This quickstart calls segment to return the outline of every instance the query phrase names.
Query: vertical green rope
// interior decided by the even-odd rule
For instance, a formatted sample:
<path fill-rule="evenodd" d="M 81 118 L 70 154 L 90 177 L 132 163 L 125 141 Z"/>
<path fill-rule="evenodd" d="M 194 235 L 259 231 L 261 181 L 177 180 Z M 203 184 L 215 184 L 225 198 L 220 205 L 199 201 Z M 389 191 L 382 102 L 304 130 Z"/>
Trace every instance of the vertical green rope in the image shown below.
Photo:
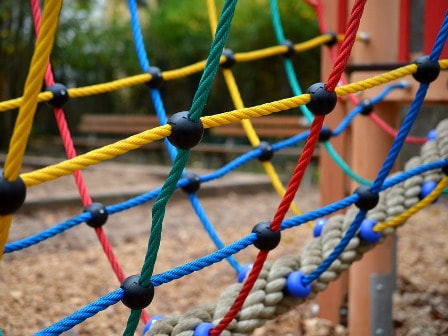
<path fill-rule="evenodd" d="M 193 121 L 198 121 L 206 104 L 209 92 L 213 83 L 214 77 L 218 69 L 221 55 L 230 30 L 230 26 L 234 13 L 237 1 L 238 0 L 226 0 L 217 26 L 215 38 L 212 43 L 210 51 L 202 77 L 197 90 L 193 99 L 192 105 L 189 112 L 189 118 Z"/>
<path fill-rule="evenodd" d="M 187 163 L 190 151 L 180 149 L 177 154 L 172 167 L 158 197 L 152 207 L 152 224 L 148 247 L 143 265 L 141 270 L 140 283 L 143 287 L 149 286 L 160 245 L 162 230 L 162 225 L 165 213 L 167 203 L 173 193 Z M 215 37 L 212 43 L 206 65 L 196 92 L 188 115 L 190 119 L 195 122 L 199 122 L 218 68 L 220 59 L 226 40 L 228 36 L 236 5 L 237 0 L 226 0 L 219 20 Z M 136 329 L 139 321 L 141 310 L 132 310 L 128 319 L 123 335 L 128 336 L 134 335 Z"/>

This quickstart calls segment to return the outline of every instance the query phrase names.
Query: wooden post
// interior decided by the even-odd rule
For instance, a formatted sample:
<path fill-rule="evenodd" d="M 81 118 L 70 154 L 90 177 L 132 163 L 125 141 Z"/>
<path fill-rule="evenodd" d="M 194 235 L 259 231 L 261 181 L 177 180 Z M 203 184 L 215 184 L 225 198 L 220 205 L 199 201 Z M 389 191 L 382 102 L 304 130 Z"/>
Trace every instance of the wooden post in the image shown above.
<path fill-rule="evenodd" d="M 393 334 L 392 323 L 392 292 L 394 288 L 395 237 L 389 237 L 386 241 L 364 256 L 362 260 L 352 265 L 349 272 L 348 321 L 350 335 L 384 335 Z M 349 64 L 394 63 L 398 61 L 407 61 L 409 57 L 408 36 L 399 36 L 409 31 L 409 17 L 402 17 L 409 12 L 410 0 L 391 1 L 387 0 L 367 1 L 359 32 L 366 32 L 370 39 L 368 44 L 361 43 L 355 44 Z M 340 153 L 350 153 L 350 164 L 354 171 L 365 178 L 374 179 L 377 175 L 394 139 L 384 132 L 368 118 L 358 117 L 354 122 L 349 133 L 349 139 L 342 140 L 342 145 L 336 141 Z M 393 128 L 399 128 L 399 104 L 412 102 L 419 84 L 408 77 L 410 84 L 409 90 L 394 91 L 380 104 L 375 107 L 374 111 Z M 344 196 L 342 183 L 338 181 L 341 177 L 326 155 L 322 152 L 321 169 L 321 185 L 322 203 L 333 201 L 332 194 L 339 198 Z M 444 13 L 448 6 L 446 2 L 438 1 L 427 1 L 425 9 L 431 13 L 425 15 L 425 31 L 425 48 L 429 49 L 434 41 L 435 31 L 428 31 L 435 25 L 439 28 L 437 20 L 441 21 Z M 339 306 L 343 284 L 333 286 L 329 293 L 318 298 L 321 305 L 321 316 L 337 322 L 335 311 Z M 426 101 L 432 103 L 446 103 L 446 86 L 448 74 L 442 72 L 439 77 L 432 85 L 426 97 Z M 323 0 L 325 15 L 329 28 L 334 27 L 336 17 L 343 17 L 337 10 L 335 0 Z M 350 83 L 378 75 L 378 70 L 368 72 L 352 72 Z M 381 92 L 381 86 L 360 93 L 359 99 L 372 98 Z M 340 112 L 341 104 L 329 117 L 326 125 L 334 125 L 335 119 L 341 120 L 344 114 Z M 324 50 L 322 68 L 322 78 L 327 78 L 329 66 Z M 351 182 L 350 193 L 358 186 Z M 355 1 L 349 0 L 349 11 Z M 448 56 L 448 46 L 444 51 Z M 338 0 L 341 3 L 348 0 Z"/>
<path fill-rule="evenodd" d="M 343 198 L 347 195 L 347 179 L 344 173 L 331 158 L 322 145 L 320 148 L 320 160 L 319 164 L 320 170 L 319 186 L 320 190 L 320 201 L 321 205 L 325 205 Z M 317 299 L 319 306 L 319 317 L 329 320 L 336 325 L 340 323 L 340 309 L 345 304 L 345 300 L 347 293 L 347 273 L 344 273 L 338 280 L 331 283 L 327 289 L 318 295 Z M 341 7 L 339 1 L 325 1 L 325 12 L 324 14 L 328 29 L 339 32 L 344 32 L 345 22 L 341 22 L 340 16 L 335 15 Z M 325 125 L 333 129 L 336 127 L 346 114 L 346 105 L 343 101 L 339 101 L 335 109 L 325 118 Z M 327 80 L 332 67 L 333 63 L 330 57 L 328 47 L 322 47 L 321 72 L 321 76 L 323 83 Z M 349 133 L 345 132 L 338 137 L 331 140 L 332 144 L 341 157 L 346 161 L 348 150 L 347 146 L 348 134 Z"/>
<path fill-rule="evenodd" d="M 372 315 L 376 310 L 376 293 L 371 289 L 375 287 L 374 276 L 382 275 L 387 276 L 388 281 L 393 283 L 394 265 L 394 237 L 389 237 L 385 242 L 366 254 L 361 261 L 354 264 L 349 271 L 349 335 L 385 335 L 392 331 L 392 292 L 383 293 L 382 302 L 387 302 L 381 307 L 382 321 L 381 327 L 372 321 Z M 399 1 L 378 0 L 367 2 L 359 30 L 365 32 L 370 36 L 370 43 L 357 45 L 352 52 L 351 63 L 366 63 L 397 62 L 399 53 Z M 355 120 L 352 126 L 351 151 L 352 158 L 351 166 L 357 173 L 366 178 L 375 179 L 384 161 L 393 141 L 392 137 L 384 132 L 369 119 L 360 117 Z M 396 129 L 399 125 L 398 119 L 399 115 L 397 105 L 393 103 L 384 103 L 376 106 L 374 111 L 390 125 Z M 378 290 L 384 290 L 384 284 L 378 284 Z M 372 74 L 366 73 L 361 76 L 368 77 Z"/>
<path fill-rule="evenodd" d="M 365 255 L 361 261 L 353 264 L 349 271 L 349 302 L 348 307 L 349 323 L 349 335 L 372 335 L 371 319 L 372 313 L 371 306 L 373 298 L 371 294 L 373 283 L 371 278 L 373 274 L 392 275 L 394 271 L 394 237 L 389 237 L 386 241 Z M 393 142 L 393 138 L 382 131 L 373 124 L 371 120 L 358 118 L 353 125 L 353 157 L 352 166 L 355 171 L 367 178 L 371 179 L 375 178 Z M 384 103 L 376 106 L 375 113 L 379 114 L 388 124 L 397 127 L 398 121 L 397 105 L 393 103 Z M 387 323 L 391 322 L 392 306 L 388 304 L 380 308 L 386 316 Z M 390 295 L 393 293 L 379 293 L 383 295 Z M 392 300 L 391 295 L 385 300 Z M 386 328 L 378 328 L 384 331 Z M 382 335 L 380 330 L 378 335 Z"/>

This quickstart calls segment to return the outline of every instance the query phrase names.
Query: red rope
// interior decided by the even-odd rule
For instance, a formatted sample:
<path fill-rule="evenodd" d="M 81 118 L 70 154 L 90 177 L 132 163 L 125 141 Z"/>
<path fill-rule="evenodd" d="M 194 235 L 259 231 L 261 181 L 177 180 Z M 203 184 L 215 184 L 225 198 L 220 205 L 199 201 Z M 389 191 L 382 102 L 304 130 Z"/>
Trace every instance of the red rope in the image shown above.
<path fill-rule="evenodd" d="M 246 299 L 253 287 L 263 267 L 265 261 L 269 253 L 265 251 L 259 251 L 252 268 L 245 282 L 234 303 L 230 309 L 218 325 L 209 332 L 209 336 L 218 336 L 224 330 L 225 330 L 230 323 L 237 315 L 241 309 Z"/>
<path fill-rule="evenodd" d="M 270 226 L 271 230 L 278 232 L 282 222 L 291 204 L 300 185 L 306 169 L 313 155 L 313 153 L 318 142 L 319 136 L 324 120 L 324 116 L 316 116 L 310 128 L 310 134 L 305 144 L 302 154 L 301 154 L 286 191 L 278 207 Z M 258 254 L 250 273 L 235 301 L 231 308 L 217 326 L 210 331 L 210 336 L 217 336 L 222 332 L 237 315 L 254 285 L 268 255 L 268 251 L 260 251 Z"/>
<path fill-rule="evenodd" d="M 271 222 L 270 226 L 273 231 L 279 231 L 283 220 L 299 188 L 306 169 L 312 157 L 318 142 L 325 116 L 315 116 L 310 129 L 310 133 L 307 139 L 286 191 Z M 341 52 L 330 74 L 326 87 L 330 92 L 334 90 L 343 72 L 355 40 L 358 27 L 366 0 L 356 0 L 351 15 L 346 35 L 341 47 Z M 236 299 L 231 307 L 219 324 L 210 331 L 209 336 L 218 336 L 230 323 L 238 314 L 255 283 L 268 256 L 269 251 L 260 251 L 257 256 L 251 271 Z"/>
<path fill-rule="evenodd" d="M 319 27 L 321 34 L 325 33 L 327 30 L 323 14 L 323 6 L 321 0 L 315 0 L 313 1 L 307 1 L 307 3 L 315 9 Z M 373 111 L 369 116 L 373 122 L 377 124 L 381 129 L 393 137 L 397 136 L 398 132 L 395 130 L 376 114 Z M 408 136 L 405 140 L 406 143 L 413 144 L 423 144 L 427 141 L 426 137 L 416 137 Z M 337 56 L 333 46 L 329 48 L 331 58 L 334 63 L 336 62 Z M 360 103 L 359 99 L 353 94 L 349 94 L 348 96 L 352 103 L 356 105 Z M 346 77 L 344 73 L 343 73 L 340 79 L 341 84 L 344 85 L 348 82 Z"/>
<path fill-rule="evenodd" d="M 317 144 L 324 120 L 325 117 L 316 115 L 310 128 L 310 133 L 304 146 L 304 148 L 293 173 L 286 191 L 278 207 L 271 224 L 271 229 L 274 231 L 279 231 L 282 222 L 294 198 L 296 193 L 299 188 L 306 169 L 313 156 L 314 151 Z"/>
<path fill-rule="evenodd" d="M 393 137 L 395 138 L 397 136 L 398 132 L 395 130 L 377 115 L 378 114 L 370 113 L 370 118 L 382 129 L 387 133 Z M 423 144 L 427 141 L 426 137 L 415 137 L 409 136 L 406 138 L 406 142 L 412 144 Z"/>
<path fill-rule="evenodd" d="M 357 0 L 353 6 L 344 40 L 341 46 L 339 55 L 334 64 L 328 80 L 326 84 L 326 89 L 331 92 L 335 89 L 344 71 L 353 46 L 356 39 L 357 30 L 358 30 L 364 7 L 367 0 Z"/>
<path fill-rule="evenodd" d="M 67 123 L 63 109 L 59 108 L 54 108 L 53 110 L 67 156 L 70 159 L 77 155 Z M 114 253 L 111 245 L 103 230 L 101 227 L 95 228 L 95 232 L 99 240 L 112 268 L 120 283 L 124 281 L 126 277 L 118 260 Z M 92 201 L 83 178 L 81 171 L 74 171 L 74 178 L 84 207 L 91 205 Z M 38 0 L 30 0 L 35 29 L 36 36 L 39 34 L 41 21 L 41 12 L 39 2 Z M 45 83 L 47 87 L 52 86 L 55 82 L 50 62 L 49 59 L 45 75 Z M 141 317 L 142 321 L 146 324 L 150 318 L 148 314 L 143 310 Z"/>

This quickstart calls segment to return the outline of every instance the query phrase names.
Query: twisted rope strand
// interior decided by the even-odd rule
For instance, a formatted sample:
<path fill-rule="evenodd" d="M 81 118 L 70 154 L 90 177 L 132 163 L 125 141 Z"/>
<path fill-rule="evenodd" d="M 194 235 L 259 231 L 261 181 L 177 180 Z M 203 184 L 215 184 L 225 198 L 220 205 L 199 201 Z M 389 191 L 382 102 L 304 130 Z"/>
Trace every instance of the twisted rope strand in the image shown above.
<path fill-rule="evenodd" d="M 310 132 L 305 144 L 303 152 L 300 156 L 296 167 L 285 194 L 282 199 L 270 225 L 271 230 L 278 231 L 289 207 L 301 183 L 305 171 L 310 161 L 318 141 L 319 136 L 321 131 L 325 116 L 316 116 L 311 125 Z M 333 91 L 340 77 L 343 72 L 355 40 L 356 34 L 363 11 L 366 0 L 356 0 L 352 12 L 349 22 L 346 35 L 341 47 L 341 53 L 330 75 L 326 85 L 327 90 Z M 260 251 L 253 266 L 251 273 L 244 283 L 243 287 L 232 306 L 218 325 L 212 329 L 211 334 L 216 336 L 225 329 L 238 313 L 254 285 L 259 274 L 267 257 L 268 252 Z M 332 83 L 335 79 L 337 79 L 336 83 Z"/>
<path fill-rule="evenodd" d="M 40 90 L 46 70 L 46 66 L 48 58 L 53 46 L 58 20 L 59 14 L 62 4 L 61 0 L 47 0 L 45 3 L 45 9 L 42 21 L 42 33 L 37 39 L 30 66 L 30 69 L 25 83 L 23 96 L 25 102 L 20 108 L 13 131 L 3 173 L 3 177 L 8 181 L 15 181 L 18 177 L 22 162 L 23 157 L 31 130 L 32 125 L 37 104 L 37 96 Z M 2 258 L 5 245 L 8 237 L 12 219 L 12 214 L 7 216 L 0 216 L 0 262 Z"/>
<path fill-rule="evenodd" d="M 163 139 L 171 134 L 171 129 L 170 125 L 164 125 L 137 134 L 107 146 L 102 147 L 72 159 L 28 173 L 20 175 L 27 187 L 35 186 L 54 179 L 71 174 L 76 170 L 81 170 L 103 161 L 111 159 L 147 144 L 157 140 Z M 260 105 L 204 117 L 200 118 L 205 128 L 216 127 L 243 120 L 268 115 L 274 113 L 291 109 L 310 102 L 310 97 L 307 93 L 301 95 L 292 97 Z M 335 88 L 335 91 L 339 97 L 352 93 L 364 90 L 387 83 L 411 74 L 416 71 L 416 65 L 412 64 L 381 75 L 380 75 L 358 82 Z M 448 60 L 442 60 L 438 62 L 443 70 L 448 68 Z"/>
<path fill-rule="evenodd" d="M 150 64 L 146 50 L 138 16 L 138 13 L 136 0 L 129 0 L 128 4 L 131 17 L 131 25 L 137 54 L 141 69 L 145 72 L 149 70 Z M 195 193 L 189 193 L 188 198 L 201 223 L 218 249 L 223 248 L 224 246 L 215 229 L 210 221 L 201 205 L 199 200 Z M 165 124 L 168 120 L 162 98 L 160 92 L 157 88 L 151 88 L 149 92 L 160 124 Z M 177 154 L 177 150 L 165 137 L 165 143 L 172 162 L 174 161 Z M 234 269 L 238 272 L 241 267 L 232 255 L 227 260 Z"/>
<path fill-rule="evenodd" d="M 152 208 L 152 226 L 148 244 L 148 248 L 142 268 L 139 283 L 144 287 L 148 287 L 153 270 L 160 244 L 162 229 L 162 225 L 167 203 L 175 189 L 178 182 L 187 163 L 190 151 L 182 149 L 178 151 L 168 176 Z M 227 38 L 235 9 L 237 0 L 226 0 L 219 20 L 215 37 L 212 43 L 210 51 L 204 71 L 193 99 L 191 107 L 188 113 L 188 118 L 194 122 L 199 122 L 211 88 L 220 61 L 222 50 Z M 124 333 L 125 336 L 129 336 L 133 335 L 136 329 L 141 310 L 133 310 L 130 315 Z"/>

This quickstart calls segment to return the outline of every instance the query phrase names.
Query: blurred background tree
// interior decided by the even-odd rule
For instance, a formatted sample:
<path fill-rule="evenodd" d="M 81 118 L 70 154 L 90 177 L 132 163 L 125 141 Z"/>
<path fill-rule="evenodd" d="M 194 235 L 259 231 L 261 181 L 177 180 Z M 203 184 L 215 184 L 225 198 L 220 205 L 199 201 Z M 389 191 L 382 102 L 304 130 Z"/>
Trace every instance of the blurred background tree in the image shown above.
<path fill-rule="evenodd" d="M 140 73 L 137 57 L 135 53 L 126 0 L 79 0 L 64 2 L 55 45 L 51 58 L 56 81 L 64 83 L 69 87 L 77 87 L 104 82 Z M 211 41 L 211 36 L 205 0 L 180 1 L 176 0 L 140 0 L 139 13 L 146 45 L 151 64 L 165 70 L 177 68 L 206 58 Z M 21 96 L 35 40 L 29 3 L 25 1 L 2 0 L 0 4 L 0 99 L 4 100 Z M 247 106 L 261 103 L 291 95 L 280 57 L 253 62 L 235 65 L 234 72 Z M 271 22 L 268 0 L 251 0 L 238 3 L 227 46 L 236 52 L 253 50 L 275 45 L 276 41 Z M 65 107 L 67 118 L 74 133 L 81 114 L 87 113 L 136 114 L 154 113 L 145 85 L 100 95 L 72 100 Z M 302 1 L 292 0 L 280 0 L 279 5 L 286 37 L 295 42 L 304 41 L 319 34 L 313 10 Z M 200 78 L 198 74 L 185 79 L 164 83 L 161 89 L 168 114 L 188 109 Z M 304 87 L 319 79 L 320 49 L 315 50 L 294 56 L 294 61 Z M 233 108 L 221 75 L 218 75 L 210 96 L 205 114 L 219 113 Z M 51 110 L 46 104 L 40 104 L 33 129 L 34 135 L 53 134 L 57 133 Z M 6 150 L 17 111 L 0 113 L 0 150 Z M 221 8 L 224 0 L 218 0 L 217 8 Z"/>

